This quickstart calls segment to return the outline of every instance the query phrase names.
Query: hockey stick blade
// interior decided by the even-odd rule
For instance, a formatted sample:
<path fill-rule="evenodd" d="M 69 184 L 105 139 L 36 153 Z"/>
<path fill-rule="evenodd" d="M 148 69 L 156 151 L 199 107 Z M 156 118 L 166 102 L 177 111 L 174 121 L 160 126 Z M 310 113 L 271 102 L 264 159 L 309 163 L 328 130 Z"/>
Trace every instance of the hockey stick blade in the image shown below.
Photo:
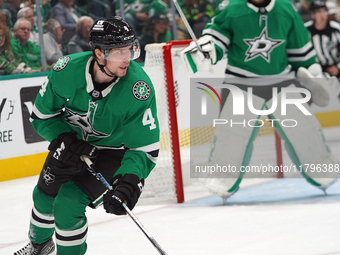
<path fill-rule="evenodd" d="M 146 229 L 143 225 L 127 206 L 127 205 L 117 197 L 116 199 L 121 202 L 122 205 L 125 210 L 130 217 L 142 231 L 145 235 L 158 251 L 161 255 L 167 255 L 167 254 L 154 238 L 151 235 Z M 82 155 L 81 158 L 87 165 L 89 167 L 89 171 L 96 176 L 97 179 L 101 181 L 106 188 L 110 190 L 113 190 L 112 186 L 109 184 L 103 176 L 96 168 L 90 159 L 86 156 Z"/>

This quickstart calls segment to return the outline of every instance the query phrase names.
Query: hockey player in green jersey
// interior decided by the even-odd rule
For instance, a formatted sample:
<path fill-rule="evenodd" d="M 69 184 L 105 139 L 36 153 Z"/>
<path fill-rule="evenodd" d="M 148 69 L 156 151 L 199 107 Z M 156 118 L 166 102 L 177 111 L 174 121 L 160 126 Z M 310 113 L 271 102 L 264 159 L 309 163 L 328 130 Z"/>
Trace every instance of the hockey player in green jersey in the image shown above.
<path fill-rule="evenodd" d="M 226 54 L 228 61 L 225 71 L 225 77 L 224 84 L 232 84 L 250 104 L 249 95 L 252 100 L 253 110 L 250 106 L 240 115 L 234 114 L 232 99 L 236 100 L 236 96 L 229 92 L 230 87 L 226 88 L 219 84 L 222 89 L 222 98 L 225 102 L 218 118 L 239 124 L 216 125 L 212 148 L 210 154 L 208 166 L 226 166 L 231 165 L 237 172 L 215 174 L 215 178 L 207 178 L 205 183 L 211 192 L 227 198 L 237 191 L 250 161 L 253 147 L 253 142 L 262 123 L 248 125 L 248 120 L 257 120 L 263 115 L 269 115 L 272 124 L 280 136 L 285 142 L 285 147 L 297 170 L 301 172 L 308 182 L 323 190 L 335 182 L 338 174 L 331 170 L 339 166 L 339 160 L 333 156 L 325 143 L 321 127 L 318 121 L 307 103 L 311 97 L 314 103 L 323 106 L 339 93 L 339 81 L 334 77 L 329 77 L 322 73 L 320 65 L 316 63 L 316 58 L 313 46 L 309 39 L 308 33 L 299 15 L 293 8 L 289 0 L 233 0 L 224 2 L 224 9 L 207 24 L 197 43 L 193 42 L 180 53 L 188 70 L 192 73 L 199 71 L 206 71 Z M 288 96 L 293 102 L 303 102 L 298 108 L 293 104 L 288 107 L 286 113 L 282 103 L 286 95 L 283 91 L 300 91 Z M 307 168 L 311 166 L 324 166 L 323 171 L 313 173 Z M 297 122 L 295 128 L 281 123 L 286 118 Z M 260 109 L 262 113 L 267 110 L 268 114 L 258 114 L 254 109 Z M 303 82 L 304 87 L 296 80 L 295 73 L 299 81 Z"/>
<path fill-rule="evenodd" d="M 159 148 L 159 131 L 154 88 L 147 74 L 132 60 L 139 57 L 140 50 L 138 41 L 128 23 L 119 17 L 111 17 L 104 20 L 97 20 L 90 30 L 90 42 L 93 52 L 78 53 L 60 58 L 42 86 L 36 98 L 31 120 L 34 127 L 40 135 L 50 142 L 48 155 L 33 194 L 34 202 L 29 231 L 29 244 L 14 254 L 44 255 L 51 254 L 56 249 L 52 238 L 55 231 L 57 255 L 80 255 L 86 252 L 86 239 L 88 228 L 85 212 L 87 206 L 97 209 L 103 202 L 106 212 L 121 215 L 126 213 L 119 200 L 124 201 L 132 211 L 141 194 L 144 182 L 155 165 Z M 89 157 L 100 170 L 102 175 L 111 183 L 113 190 L 108 192 L 101 182 L 87 170 L 87 166 L 81 159 L 82 154 Z"/>

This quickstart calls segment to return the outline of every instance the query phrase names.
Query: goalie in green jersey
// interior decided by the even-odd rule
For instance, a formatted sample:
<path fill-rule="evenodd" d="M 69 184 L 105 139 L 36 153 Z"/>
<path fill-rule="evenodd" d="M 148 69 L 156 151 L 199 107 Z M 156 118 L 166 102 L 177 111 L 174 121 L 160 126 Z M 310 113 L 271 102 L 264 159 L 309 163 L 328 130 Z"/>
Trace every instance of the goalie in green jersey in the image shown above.
<path fill-rule="evenodd" d="M 90 44 L 93 51 L 74 54 L 60 58 L 42 86 L 36 98 L 31 120 L 33 126 L 40 135 L 50 142 L 48 155 L 33 193 L 34 202 L 29 231 L 29 244 L 14 254 L 48 255 L 54 253 L 55 247 L 52 237 L 55 232 L 57 255 L 80 255 L 86 252 L 86 239 L 88 228 L 85 212 L 87 206 L 96 208 L 103 204 L 106 212 L 118 215 L 126 213 L 119 200 L 124 201 L 132 211 L 143 189 L 144 181 L 156 164 L 159 147 L 159 129 L 154 88 L 148 76 L 139 65 L 132 60 L 138 58 L 140 53 L 139 43 L 129 24 L 120 17 L 111 17 L 106 19 L 96 21 L 90 31 Z M 81 159 L 82 154 L 89 157 L 114 188 L 108 192 L 101 182 L 87 170 L 87 165 Z"/>
<path fill-rule="evenodd" d="M 339 80 L 324 73 L 315 58 L 316 54 L 300 16 L 293 8 L 291 2 L 286 0 L 225 0 L 221 11 L 207 23 L 202 36 L 197 42 L 191 42 L 189 46 L 180 53 L 186 68 L 192 73 L 199 71 L 208 71 L 211 65 L 217 63 L 226 53 L 228 62 L 225 71 L 224 85 L 220 84 L 213 84 L 222 88 L 222 100 L 224 104 L 220 113 L 219 119 L 232 121 L 225 125 L 216 125 L 208 166 L 231 166 L 237 171 L 216 174 L 213 178 L 206 178 L 205 183 L 211 192 L 227 198 L 236 192 L 249 164 L 253 148 L 253 142 L 256 137 L 261 125 L 245 124 L 252 120 L 256 121 L 263 115 L 268 116 L 277 132 L 285 142 L 285 147 L 295 167 L 309 183 L 323 190 L 333 184 L 339 176 L 339 160 L 331 152 L 325 142 L 321 126 L 307 103 L 311 96 L 312 102 L 320 106 L 326 106 L 332 98 L 337 97 L 340 91 Z M 248 108 L 240 114 L 234 114 L 233 103 L 237 96 L 248 99 Z M 287 89 L 291 92 L 298 91 L 289 95 L 290 105 L 286 109 L 285 98 Z M 296 126 L 285 125 L 284 120 L 296 121 Z M 231 87 L 235 87 L 239 95 L 232 93 Z M 312 166 L 318 170 L 313 172 L 308 166 Z M 297 106 L 293 104 L 305 101 Z M 238 123 L 233 125 L 229 123 Z"/>

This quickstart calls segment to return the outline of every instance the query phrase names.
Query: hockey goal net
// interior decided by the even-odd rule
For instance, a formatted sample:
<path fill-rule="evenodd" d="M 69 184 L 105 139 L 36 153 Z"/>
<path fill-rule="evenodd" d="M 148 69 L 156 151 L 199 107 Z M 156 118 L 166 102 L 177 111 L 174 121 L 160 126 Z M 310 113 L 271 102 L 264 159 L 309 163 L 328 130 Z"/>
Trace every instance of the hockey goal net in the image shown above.
<path fill-rule="evenodd" d="M 184 199 L 183 183 L 190 178 L 190 169 L 193 165 L 207 162 L 214 132 L 214 128 L 211 126 L 190 125 L 190 80 L 179 57 L 179 52 L 189 44 L 190 40 L 185 40 L 158 44 L 150 44 L 145 47 L 146 55 L 144 69 L 151 79 L 155 88 L 159 123 L 160 123 L 160 151 L 156 167 L 147 178 L 141 201 L 148 201 L 145 203 L 172 202 L 182 203 Z M 276 134 L 269 121 L 264 120 L 264 125 L 260 129 L 259 134 L 254 143 L 254 149 L 252 158 L 250 164 L 266 163 L 273 165 L 282 165 L 281 142 Z M 190 153 L 195 154 L 195 157 L 190 157 Z M 203 162 L 195 162 L 197 158 Z M 275 173 L 275 177 L 281 174 Z"/>

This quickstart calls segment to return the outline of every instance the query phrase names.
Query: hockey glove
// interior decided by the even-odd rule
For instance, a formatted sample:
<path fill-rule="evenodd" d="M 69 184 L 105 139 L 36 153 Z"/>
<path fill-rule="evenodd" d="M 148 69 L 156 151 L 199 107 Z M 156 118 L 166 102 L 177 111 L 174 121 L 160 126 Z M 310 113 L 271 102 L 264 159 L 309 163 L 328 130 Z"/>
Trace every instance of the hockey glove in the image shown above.
<path fill-rule="evenodd" d="M 205 35 L 198 39 L 198 43 L 203 51 L 201 52 L 198 48 L 195 42 L 196 41 L 192 41 L 188 47 L 181 51 L 180 55 L 181 59 L 189 74 L 193 74 L 199 71 L 211 71 L 211 64 L 216 64 L 216 49 L 211 36 Z"/>
<path fill-rule="evenodd" d="M 126 211 L 121 204 L 122 202 L 126 203 L 129 209 L 132 210 L 136 204 L 142 192 L 144 184 L 144 179 L 139 180 L 137 176 L 133 174 L 125 174 L 124 176 L 120 175 L 115 176 L 112 180 L 112 184 L 113 190 L 109 190 L 103 197 L 103 202 L 104 208 L 106 212 L 118 215 L 125 215 Z"/>
<path fill-rule="evenodd" d="M 86 163 L 81 160 L 80 156 L 84 155 L 94 159 L 98 154 L 98 149 L 86 142 L 77 138 L 76 134 L 71 132 L 66 132 L 68 133 L 63 133 L 58 136 L 58 138 L 53 140 L 49 145 L 48 149 L 53 152 L 53 157 L 58 160 L 70 166 L 80 169 L 87 169 Z"/>
<path fill-rule="evenodd" d="M 320 65 L 316 63 L 312 65 L 307 69 L 301 66 L 297 71 L 297 78 L 306 88 L 310 90 L 313 102 L 317 105 L 323 107 L 327 106 L 332 98 L 338 96 L 340 92 L 340 85 L 339 81 L 336 76 L 331 76 L 327 73 L 322 72 L 322 69 Z"/>

